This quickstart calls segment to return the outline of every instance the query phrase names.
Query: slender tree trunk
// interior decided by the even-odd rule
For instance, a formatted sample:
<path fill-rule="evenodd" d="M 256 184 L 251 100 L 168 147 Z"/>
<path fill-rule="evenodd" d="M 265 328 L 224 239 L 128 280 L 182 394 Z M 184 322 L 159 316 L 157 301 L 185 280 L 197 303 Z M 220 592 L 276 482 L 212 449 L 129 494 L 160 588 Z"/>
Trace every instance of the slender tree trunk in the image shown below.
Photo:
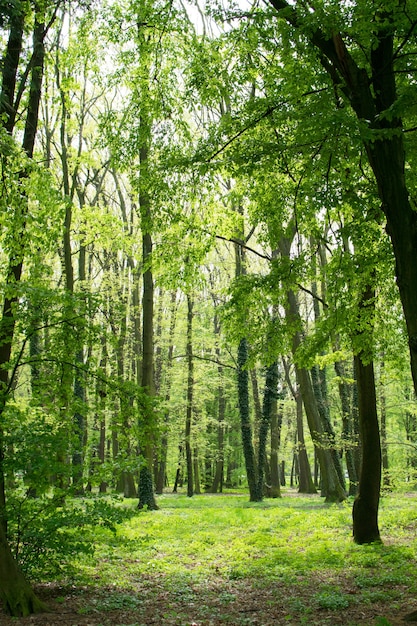
<path fill-rule="evenodd" d="M 358 483 L 358 475 L 356 470 L 355 457 L 355 452 L 359 445 L 358 438 L 354 430 L 353 409 L 353 403 L 351 400 L 352 395 L 351 390 L 352 385 L 348 384 L 346 380 L 345 364 L 340 361 L 336 361 L 334 365 L 336 374 L 338 378 L 338 383 L 339 395 L 341 403 L 343 441 L 345 452 L 346 463 L 349 479 L 349 495 L 354 497 L 357 493 Z"/>
<path fill-rule="evenodd" d="M 199 458 L 198 448 L 196 445 L 193 450 L 193 476 L 194 492 L 197 496 L 201 494 L 200 469 Z"/>
<path fill-rule="evenodd" d="M 267 367 L 265 379 L 265 386 L 262 410 L 262 418 L 260 423 L 259 432 L 258 465 L 257 488 L 257 494 L 262 497 L 264 492 L 264 470 L 267 458 L 266 451 L 267 440 L 270 427 L 272 413 L 276 402 L 278 390 L 278 364 L 275 360 L 271 365 Z"/>
<path fill-rule="evenodd" d="M 181 482 L 183 463 L 183 456 L 184 452 L 182 443 L 180 444 L 178 448 L 178 460 L 176 473 L 173 490 L 173 493 L 177 493 L 178 489 L 179 486 Z"/>
<path fill-rule="evenodd" d="M 315 447 L 320 469 L 322 485 L 322 495 L 324 495 L 327 501 L 341 501 L 345 499 L 346 495 L 334 465 L 334 460 L 331 451 L 328 446 L 327 438 L 322 423 L 320 414 L 318 410 L 317 404 L 309 371 L 296 365 L 295 367 L 299 386 L 303 401 L 310 433 Z M 288 303 L 286 307 L 286 317 L 299 328 L 301 323 L 300 315 L 295 295 L 290 289 L 287 293 Z M 293 354 L 296 354 L 298 348 L 301 344 L 301 336 L 300 331 L 295 331 L 292 338 Z"/>
<path fill-rule="evenodd" d="M 188 294 L 187 299 L 188 312 L 187 315 L 187 344 L 186 348 L 188 369 L 187 388 L 186 424 L 185 427 L 185 445 L 187 472 L 187 496 L 192 497 L 194 493 L 193 474 L 193 465 L 191 441 L 191 432 L 193 405 L 193 390 L 194 386 L 193 369 L 192 331 L 193 315 L 193 303 L 192 299 Z"/>
<path fill-rule="evenodd" d="M 171 313 L 169 335 L 169 344 L 166 365 L 166 378 L 165 401 L 166 405 L 169 405 L 171 390 L 171 371 L 173 362 L 174 348 L 174 335 L 176 323 L 177 305 L 177 292 L 173 290 L 171 293 Z M 164 414 L 164 423 L 165 427 L 161 438 L 161 442 L 157 464 L 156 478 L 155 490 L 157 494 L 162 494 L 166 479 L 166 469 L 168 446 L 168 433 L 169 413 L 167 408 Z"/>
<path fill-rule="evenodd" d="M 208 490 L 212 493 L 222 492 L 223 488 L 224 472 L 224 442 L 225 422 L 226 400 L 224 392 L 223 372 L 223 368 L 220 362 L 220 353 L 219 340 L 221 327 L 217 313 L 215 313 L 214 320 L 214 332 L 216 340 L 216 347 L 215 351 L 218 364 L 217 368 L 218 376 L 217 399 L 218 410 L 217 431 L 217 447 L 214 476 L 212 483 Z"/>
<path fill-rule="evenodd" d="M 247 477 L 250 495 L 250 501 L 257 502 L 262 500 L 262 494 L 259 494 L 258 489 L 257 471 L 252 439 L 252 430 L 250 421 L 248 376 L 247 363 L 248 351 L 246 339 L 241 339 L 238 350 L 238 400 L 240 416 L 242 441 L 245 463 Z"/>
<path fill-rule="evenodd" d="M 282 421 L 283 415 L 281 403 L 276 397 L 272 406 L 270 429 L 271 441 L 270 464 L 270 490 L 269 494 L 271 498 L 276 498 L 281 497 L 280 480 L 280 475 L 278 459 L 278 455 L 280 446 Z"/>
<path fill-rule="evenodd" d="M 304 437 L 303 412 L 303 403 L 301 393 L 297 389 L 296 396 L 297 431 L 297 451 L 299 474 L 299 487 L 298 489 L 299 493 L 313 494 L 318 492 L 317 491 L 313 481 L 310 464 L 308 458 Z"/>
<path fill-rule="evenodd" d="M 330 415 L 327 397 L 327 378 L 325 369 L 321 369 L 315 364 L 311 370 L 311 375 L 314 393 L 317 401 L 317 405 L 327 442 L 340 483 L 345 491 L 346 485 L 341 460 L 340 452 L 336 445 L 336 436 L 330 419 Z"/>
<path fill-rule="evenodd" d="M 7 523 L 4 470 L 4 436 L 3 415 L 11 383 L 6 366 L 10 360 L 16 325 L 14 309 L 18 302 L 18 293 L 16 289 L 21 277 L 25 252 L 26 234 L 26 221 L 28 204 L 22 195 L 21 206 L 15 208 L 18 227 L 14 233 L 13 252 L 9 259 L 6 282 L 7 288 L 3 304 L 2 317 L 0 321 L 0 595 L 6 611 L 13 616 L 26 616 L 46 609 L 45 605 L 38 599 L 12 556 L 7 539 Z M 33 61 L 22 148 L 31 159 L 33 154 L 38 121 L 45 53 L 44 43 L 45 31 L 44 11 L 36 6 L 33 36 Z M 8 107 L 6 121 L 6 129 L 11 133 L 13 129 L 16 110 L 13 105 L 16 74 L 19 61 L 24 16 L 22 10 L 22 14 L 17 12 L 12 21 L 8 48 L 3 67 L 1 105 Z M 18 47 L 14 50 L 10 49 L 11 44 Z M 27 173 L 21 172 L 20 177 L 24 178 Z"/>

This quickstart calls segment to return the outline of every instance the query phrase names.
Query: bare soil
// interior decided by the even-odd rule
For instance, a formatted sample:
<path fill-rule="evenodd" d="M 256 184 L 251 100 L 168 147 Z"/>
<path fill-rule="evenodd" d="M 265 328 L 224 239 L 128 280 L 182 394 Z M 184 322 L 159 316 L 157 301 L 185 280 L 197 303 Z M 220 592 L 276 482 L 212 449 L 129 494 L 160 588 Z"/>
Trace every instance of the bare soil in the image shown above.
<path fill-rule="evenodd" d="M 332 626 L 406 626 L 405 616 L 417 609 L 417 599 L 409 597 L 406 585 L 401 591 L 401 608 L 397 608 L 384 601 L 365 605 L 355 598 L 355 589 L 344 586 L 344 592 L 352 594 L 352 601 L 347 608 L 324 609 L 317 606 L 311 601 L 315 588 L 308 580 L 290 588 L 282 586 L 280 582 L 266 585 L 255 580 L 226 581 L 221 579 L 206 585 L 200 585 L 185 592 L 168 591 L 159 577 L 150 577 L 143 580 L 135 590 L 122 591 L 113 587 L 96 589 L 92 587 L 64 587 L 53 584 L 36 587 L 36 593 L 50 606 L 50 612 L 35 615 L 25 618 L 9 618 L 0 607 L 0 626 L 141 626 L 145 625 L 206 626 L 230 625 L 235 626 L 325 625 Z M 337 581 L 339 587 L 344 581 Z"/>

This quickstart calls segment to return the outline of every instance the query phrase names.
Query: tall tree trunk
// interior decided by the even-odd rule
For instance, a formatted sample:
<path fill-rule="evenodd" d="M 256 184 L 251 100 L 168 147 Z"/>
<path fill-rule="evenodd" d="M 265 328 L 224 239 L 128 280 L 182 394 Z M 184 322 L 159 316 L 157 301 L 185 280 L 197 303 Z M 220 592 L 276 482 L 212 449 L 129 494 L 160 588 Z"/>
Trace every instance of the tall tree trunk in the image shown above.
<path fill-rule="evenodd" d="M 272 407 L 270 429 L 271 444 L 270 461 L 270 485 L 269 496 L 272 498 L 276 498 L 281 497 L 280 472 L 279 468 L 278 455 L 280 447 L 282 422 L 283 416 L 282 402 L 277 401 L 280 399 L 280 394 L 273 402 Z"/>
<path fill-rule="evenodd" d="M 142 365 L 142 387 L 149 396 L 153 397 L 154 389 L 153 340 L 153 295 L 154 289 L 152 272 L 150 267 L 147 267 L 150 262 L 152 250 L 152 239 L 150 234 L 145 231 L 143 235 L 143 257 L 145 268 L 143 275 L 143 298 L 142 303 L 143 319 L 142 328 L 143 332 L 142 339 L 143 352 Z M 149 509 L 154 510 L 158 508 L 154 497 L 153 480 L 153 459 L 154 453 L 153 436 L 148 423 L 144 427 L 145 435 L 141 448 L 144 458 L 144 462 L 140 468 L 139 491 L 139 499 L 138 508 L 144 508 L 145 506 Z M 147 211 L 149 211 L 149 199 L 146 193 L 146 202 Z M 149 422 L 149 417 L 145 415 L 145 421 Z M 144 228 L 147 221 L 149 221 L 149 215 L 148 218 L 142 228 Z M 141 158 L 145 158 L 144 153 Z M 145 199 L 141 199 L 143 204 Z"/>
<path fill-rule="evenodd" d="M 355 542 L 360 544 L 369 543 L 381 540 L 378 525 L 378 514 L 381 479 L 381 449 L 376 397 L 375 380 L 373 362 L 369 356 L 362 352 L 355 356 L 355 363 L 358 391 L 358 399 L 360 434 L 362 445 L 362 463 L 360 475 L 358 494 L 353 505 L 353 534 Z M 366 308 L 369 316 L 370 307 L 374 307 L 374 290 L 368 286 L 362 297 L 361 308 Z"/>
<path fill-rule="evenodd" d="M 185 437 L 186 467 L 187 465 L 187 496 L 192 497 L 194 493 L 193 472 L 193 465 L 191 439 L 191 432 L 193 405 L 193 390 L 194 386 L 193 369 L 192 331 L 193 315 L 193 302 L 191 296 L 187 295 L 187 305 L 188 309 L 187 316 L 187 344 L 186 348 L 188 372 L 187 383 L 187 397 L 186 414 Z"/>
<path fill-rule="evenodd" d="M 355 363 L 357 374 L 360 426 L 360 430 L 363 452 L 358 494 L 354 502 L 353 511 L 353 534 L 355 542 L 361 544 L 374 542 L 381 540 L 378 525 L 378 514 L 381 477 L 381 453 L 378 418 L 376 408 L 376 398 L 373 362 L 364 364 L 360 356 L 355 356 Z"/>
<path fill-rule="evenodd" d="M 337 360 L 334 365 L 336 374 L 338 378 L 338 386 L 341 405 L 343 442 L 345 453 L 346 463 L 349 479 L 349 496 L 356 496 L 358 485 L 358 475 L 356 470 L 355 457 L 355 452 L 359 445 L 359 441 L 354 430 L 353 409 L 353 405 L 351 389 L 352 385 L 348 384 L 346 381 L 345 363 Z"/>
<path fill-rule="evenodd" d="M 16 320 L 14 310 L 18 303 L 18 292 L 16 288 L 21 278 L 25 253 L 26 233 L 27 201 L 22 197 L 20 206 L 15 208 L 18 227 L 15 229 L 7 271 L 5 295 L 0 323 L 0 596 L 7 612 L 14 616 L 26 616 L 31 613 L 43 611 L 46 607 L 38 599 L 12 556 L 7 539 L 7 522 L 4 465 L 4 435 L 3 416 L 11 383 L 7 368 L 11 354 L 15 331 Z M 45 53 L 44 41 L 45 33 L 44 11 L 36 6 L 33 35 L 33 61 L 22 148 L 31 159 L 33 154 L 38 121 Z M 8 49 L 7 54 L 15 54 L 15 58 L 7 67 L 3 64 L 3 78 L 1 103 L 10 107 L 13 100 L 16 75 L 19 58 L 24 16 L 16 14 L 12 21 L 9 45 L 15 34 L 18 48 L 13 51 Z M 6 119 L 6 126 L 9 133 L 13 130 L 15 110 L 13 106 Z M 20 173 L 21 179 L 27 175 L 24 171 Z M 2 95 L 6 97 L 5 103 Z"/>
<path fill-rule="evenodd" d="M 303 400 L 307 421 L 320 467 L 322 494 L 329 502 L 345 500 L 346 496 L 345 490 L 336 469 L 332 452 L 329 447 L 328 437 L 320 413 L 312 382 L 311 376 L 309 371 L 297 364 L 297 352 L 302 343 L 302 320 L 296 295 L 292 289 L 288 289 L 286 293 L 286 301 L 284 305 L 286 319 L 292 331 L 292 353 L 294 357 L 297 380 Z M 284 259 L 290 259 L 291 246 L 295 233 L 295 227 L 292 221 L 288 227 L 289 235 L 281 236 L 277 246 Z"/>
<path fill-rule="evenodd" d="M 174 289 L 171 293 L 171 313 L 169 335 L 169 344 L 166 362 L 166 374 L 165 401 L 167 408 L 169 404 L 171 392 L 171 371 L 173 362 L 174 346 L 174 335 L 176 323 L 177 306 L 177 293 Z M 164 428 L 161 439 L 161 443 L 157 463 L 155 490 L 157 494 L 162 494 L 166 479 L 166 469 L 168 446 L 168 433 L 169 413 L 166 407 L 164 414 Z"/>
<path fill-rule="evenodd" d="M 327 396 L 327 377 L 325 369 L 320 369 L 317 365 L 313 365 L 311 371 L 311 375 L 314 393 L 317 401 L 317 406 L 327 441 L 327 445 L 331 452 L 332 459 L 341 484 L 344 490 L 346 488 L 344 475 L 341 460 L 340 452 L 336 444 L 336 436 L 331 422 Z"/>
<path fill-rule="evenodd" d="M 244 454 L 246 471 L 250 495 L 250 501 L 257 502 L 262 500 L 262 494 L 259 494 L 258 489 L 257 470 L 255 460 L 255 453 L 253 448 L 252 435 L 252 430 L 250 420 L 248 374 L 247 365 L 248 351 L 246 339 L 242 339 L 239 344 L 238 353 L 238 399 L 241 427 L 242 444 Z"/>
<path fill-rule="evenodd" d="M 17 76 L 22 47 L 24 29 L 26 14 L 23 5 L 14 5 L 10 19 L 10 25 L 9 36 L 6 51 L 2 61 L 2 80 L 0 104 L 0 119 L 3 120 L 5 115 L 4 126 L 8 133 L 12 134 L 15 124 L 17 109 L 17 104 L 15 101 L 15 95 Z"/>
<path fill-rule="evenodd" d="M 262 498 L 264 491 L 264 473 L 265 465 L 267 460 L 266 451 L 267 440 L 271 422 L 272 415 L 274 408 L 274 402 L 276 404 L 278 389 L 278 364 L 275 360 L 266 370 L 264 395 L 263 399 L 262 414 L 259 430 L 258 466 L 257 487 L 257 492 Z"/>
<path fill-rule="evenodd" d="M 331 451 L 328 446 L 327 437 L 324 430 L 313 389 L 310 372 L 296 364 L 295 367 L 299 386 L 303 401 L 310 433 L 315 447 L 320 468 L 322 487 L 322 493 L 329 502 L 344 500 L 346 496 L 344 488 L 340 481 L 338 474 L 335 468 L 333 457 Z M 287 293 L 286 318 L 298 329 L 301 325 L 301 319 L 295 294 L 290 289 Z M 295 356 L 301 343 L 301 332 L 296 330 L 293 335 L 292 342 L 292 351 Z"/>
<path fill-rule="evenodd" d="M 296 393 L 297 434 L 297 451 L 299 471 L 299 487 L 298 489 L 299 493 L 313 494 L 318 492 L 317 491 L 313 481 L 312 475 L 304 438 L 303 411 L 303 403 L 301 394 L 299 388 Z"/>
<path fill-rule="evenodd" d="M 224 392 L 223 368 L 220 362 L 220 350 L 219 341 L 221 328 L 218 315 L 215 312 L 214 319 L 214 331 L 216 343 L 215 353 L 218 364 L 217 368 L 218 376 L 217 399 L 217 448 L 215 462 L 215 469 L 212 483 L 208 490 L 212 493 L 222 492 L 223 488 L 224 472 L 224 444 L 225 422 L 226 400 Z"/>

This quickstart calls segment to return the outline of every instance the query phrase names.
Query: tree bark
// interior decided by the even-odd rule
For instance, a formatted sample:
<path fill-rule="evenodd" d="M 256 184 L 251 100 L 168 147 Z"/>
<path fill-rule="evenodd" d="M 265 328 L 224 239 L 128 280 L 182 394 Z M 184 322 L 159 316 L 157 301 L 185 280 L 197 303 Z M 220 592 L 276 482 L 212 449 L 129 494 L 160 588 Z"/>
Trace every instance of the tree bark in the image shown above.
<path fill-rule="evenodd" d="M 356 469 L 354 453 L 355 449 L 359 446 L 359 442 L 354 430 L 353 409 L 351 386 L 346 381 L 345 363 L 341 361 L 336 361 L 334 365 L 335 371 L 338 378 L 338 388 L 341 405 L 342 427 L 343 443 L 347 470 L 349 478 L 349 495 L 354 497 L 357 493 L 358 481 L 358 476 Z"/>
<path fill-rule="evenodd" d="M 360 474 L 358 493 L 353 506 L 353 534 L 355 542 L 359 544 L 370 543 L 381 540 L 378 525 L 378 514 L 381 480 L 381 462 L 382 458 L 376 396 L 375 381 L 373 362 L 370 357 L 362 351 L 354 357 L 357 381 L 358 393 L 359 426 L 362 445 L 362 462 Z M 362 295 L 361 308 L 368 309 L 374 306 L 374 290 L 369 286 Z"/>
<path fill-rule="evenodd" d="M 278 456 L 280 446 L 282 419 L 283 418 L 282 411 L 282 402 L 278 402 L 278 398 L 274 400 L 272 408 L 270 428 L 271 441 L 270 464 L 270 483 L 269 496 L 272 498 L 276 498 L 281 497 L 280 480 L 280 473 L 279 469 Z"/>
<path fill-rule="evenodd" d="M 12 556 L 7 539 L 7 523 L 4 466 L 3 416 L 11 381 L 6 367 L 10 360 L 15 331 L 16 322 L 14 309 L 18 304 L 16 285 L 20 282 L 25 252 L 26 232 L 26 219 L 28 208 L 26 200 L 22 197 L 21 206 L 15 208 L 19 226 L 14 235 L 15 239 L 7 273 L 6 284 L 11 288 L 3 303 L 2 317 L 0 321 L 0 594 L 7 612 L 14 616 L 26 616 L 34 612 L 39 612 L 47 608 L 38 599 Z M 33 37 L 33 62 L 22 147 L 29 158 L 33 157 L 34 146 L 38 122 L 45 52 L 44 42 L 45 34 L 44 12 L 37 7 L 35 14 Z M 14 81 L 10 75 L 7 79 L 8 89 L 6 103 L 10 105 L 12 101 L 14 88 L 9 81 Z M 12 70 L 10 65 L 7 71 L 16 74 L 20 50 L 14 51 L 17 53 Z M 11 116 L 15 115 L 15 110 L 11 109 L 6 122 L 10 124 L 9 133 L 15 124 L 10 122 Z M 5 88 L 5 66 L 3 66 L 3 76 L 2 95 Z M 23 170 L 20 175 L 22 179 L 26 174 Z M 20 33 L 16 38 L 21 40 Z M 21 21 L 19 28 L 23 25 Z M 9 42 L 12 36 L 11 32 Z"/>
<path fill-rule="evenodd" d="M 258 496 L 263 496 L 264 490 L 264 470 L 267 459 L 266 452 L 267 439 L 270 428 L 271 419 L 274 406 L 276 402 L 278 390 L 278 364 L 277 360 L 267 367 L 265 379 L 265 386 L 259 433 L 258 462 L 257 491 Z"/>
<path fill-rule="evenodd" d="M 250 421 L 249 398 L 249 385 L 247 365 L 248 350 L 246 339 L 242 339 L 239 344 L 238 353 L 238 399 L 241 427 L 242 443 L 247 477 L 250 495 L 250 501 L 257 502 L 262 500 L 262 495 L 258 491 L 257 470 L 255 460 L 255 454 L 252 439 L 252 430 Z"/>
<path fill-rule="evenodd" d="M 301 394 L 298 388 L 296 395 L 297 428 L 297 450 L 299 470 L 299 485 L 298 489 L 299 493 L 313 494 L 318 492 L 317 491 L 313 481 L 312 475 L 304 438 L 303 411 L 303 403 Z"/>
<path fill-rule="evenodd" d="M 177 305 L 177 293 L 174 289 L 171 293 L 171 314 L 169 334 L 169 344 L 166 365 L 166 378 L 165 401 L 166 405 L 169 405 L 171 390 L 171 370 L 173 362 L 174 346 L 174 335 L 176 323 Z M 157 464 L 155 487 L 156 494 L 162 494 L 166 479 L 166 467 L 168 447 L 168 436 L 167 432 L 169 420 L 169 413 L 167 408 L 164 413 L 164 422 L 165 428 L 162 435 Z"/>
<path fill-rule="evenodd" d="M 353 511 L 353 535 L 355 542 L 359 544 L 370 543 L 381 540 L 378 525 L 378 514 L 381 478 L 381 452 L 378 419 L 376 408 L 376 396 L 373 363 L 364 364 L 360 356 L 355 356 L 355 365 L 357 372 L 358 393 L 360 422 L 360 431 L 363 449 L 362 464 L 359 485 L 359 492 L 354 502 Z"/>
<path fill-rule="evenodd" d="M 192 497 L 194 493 L 193 472 L 193 463 L 191 441 L 191 432 L 193 405 L 193 390 L 194 386 L 193 371 L 192 331 L 193 315 L 193 303 L 192 299 L 188 294 L 187 299 L 187 306 L 188 310 L 187 317 L 187 344 L 186 348 L 188 372 L 187 383 L 187 399 L 186 414 L 185 437 L 185 446 L 187 473 L 187 496 Z"/>

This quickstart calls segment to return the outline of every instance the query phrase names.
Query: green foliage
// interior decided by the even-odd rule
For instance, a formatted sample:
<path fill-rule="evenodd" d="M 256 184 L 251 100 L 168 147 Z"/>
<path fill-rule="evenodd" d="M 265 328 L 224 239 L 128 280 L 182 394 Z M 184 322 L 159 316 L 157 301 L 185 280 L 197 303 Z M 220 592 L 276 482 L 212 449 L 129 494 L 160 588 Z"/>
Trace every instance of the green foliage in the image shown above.
<path fill-rule="evenodd" d="M 116 525 L 132 516 L 133 512 L 122 508 L 117 498 L 72 500 L 64 503 L 64 496 L 52 498 L 48 496 L 37 498 L 28 497 L 23 491 L 14 491 L 8 502 L 9 512 L 9 538 L 11 547 L 22 569 L 31 576 L 54 579 L 76 572 L 75 560 L 90 557 L 94 554 L 96 541 L 100 536 L 102 541 L 111 534 L 116 534 Z"/>
<path fill-rule="evenodd" d="M 345 594 L 341 593 L 338 589 L 327 589 L 320 592 L 314 595 L 314 599 L 317 603 L 320 608 L 334 611 L 347 609 L 349 607 L 350 601 L 349 597 Z"/>

